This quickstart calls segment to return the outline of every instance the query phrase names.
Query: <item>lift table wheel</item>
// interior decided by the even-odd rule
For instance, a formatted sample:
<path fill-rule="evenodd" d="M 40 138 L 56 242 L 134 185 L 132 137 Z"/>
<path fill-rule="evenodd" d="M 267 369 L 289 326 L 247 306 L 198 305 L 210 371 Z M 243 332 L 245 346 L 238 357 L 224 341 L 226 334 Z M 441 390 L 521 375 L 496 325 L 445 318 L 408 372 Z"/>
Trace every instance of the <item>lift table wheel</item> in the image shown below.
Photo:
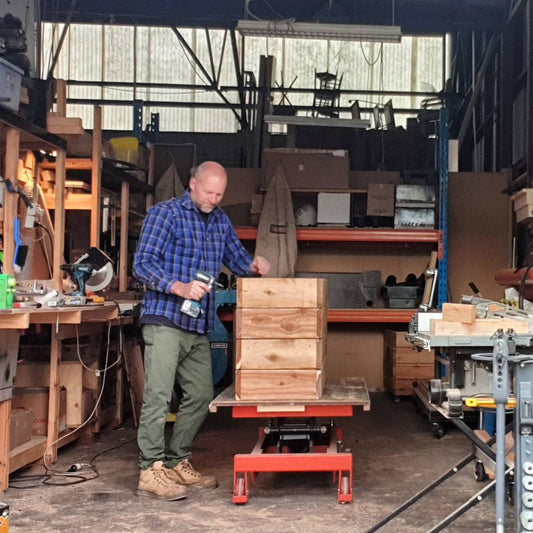
<path fill-rule="evenodd" d="M 242 504 L 246 503 L 248 499 L 247 488 L 247 473 L 236 473 L 234 481 L 234 489 L 233 502 L 236 504 Z"/>
<path fill-rule="evenodd" d="M 442 438 L 445 432 L 444 427 L 438 422 L 433 422 L 431 427 L 433 435 L 436 439 L 438 439 Z"/>
<path fill-rule="evenodd" d="M 339 495 L 338 499 L 339 503 L 344 504 L 348 503 L 352 501 L 351 483 L 350 472 L 342 472 L 339 483 Z"/>
<path fill-rule="evenodd" d="M 483 462 L 479 460 L 476 460 L 474 466 L 474 479 L 479 482 L 485 481 L 487 478 L 487 474 Z"/>

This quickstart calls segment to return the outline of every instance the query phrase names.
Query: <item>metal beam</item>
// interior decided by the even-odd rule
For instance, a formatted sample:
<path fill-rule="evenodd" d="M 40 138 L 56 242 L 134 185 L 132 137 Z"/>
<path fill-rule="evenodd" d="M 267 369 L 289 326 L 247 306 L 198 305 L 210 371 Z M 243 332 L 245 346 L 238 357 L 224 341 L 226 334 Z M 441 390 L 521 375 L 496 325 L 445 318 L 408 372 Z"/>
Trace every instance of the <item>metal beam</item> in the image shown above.
<path fill-rule="evenodd" d="M 209 74 L 195 53 L 181 34 L 177 28 L 173 27 L 172 28 L 173 31 L 182 45 L 185 51 L 188 53 L 195 63 L 200 69 L 205 77 L 206 77 L 212 88 L 221 98 L 230 109 L 239 121 L 240 123 L 241 118 L 237 112 L 234 105 L 230 102 L 220 90 L 217 86 L 216 82 Z"/>
<path fill-rule="evenodd" d="M 486 49 L 481 66 L 480 66 L 470 100 L 464 116 L 458 136 L 458 141 L 459 147 L 461 147 L 471 120 L 475 105 L 481 89 L 486 71 L 494 53 L 497 36 L 496 35 L 492 35 Z M 472 73 L 473 75 L 477 73 Z"/>
<path fill-rule="evenodd" d="M 241 118 L 240 123 L 243 130 L 247 129 L 247 122 L 245 108 L 246 103 L 244 89 L 243 74 L 239 62 L 239 56 L 236 39 L 235 31 L 231 29 L 230 34 L 235 71 L 236 75 L 239 97 L 241 112 Z"/>
<path fill-rule="evenodd" d="M 53 72 L 58 60 L 69 26 L 70 22 L 76 6 L 77 0 L 72 0 L 65 22 L 58 44 L 56 51 L 54 53 L 50 67 L 46 79 L 49 80 L 52 78 Z"/>

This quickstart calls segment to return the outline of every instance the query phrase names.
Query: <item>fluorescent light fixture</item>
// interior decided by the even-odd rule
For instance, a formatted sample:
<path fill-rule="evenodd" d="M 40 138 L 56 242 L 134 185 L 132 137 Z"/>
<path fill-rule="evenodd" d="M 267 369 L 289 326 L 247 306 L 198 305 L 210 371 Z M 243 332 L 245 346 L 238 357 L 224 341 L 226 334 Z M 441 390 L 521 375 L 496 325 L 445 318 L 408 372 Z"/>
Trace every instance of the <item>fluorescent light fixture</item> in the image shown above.
<path fill-rule="evenodd" d="M 328 39 L 333 40 L 356 41 L 401 42 L 401 27 L 395 26 L 355 25 L 294 22 L 290 20 L 239 20 L 236 29 L 244 36 L 264 36 L 288 38 L 313 39 Z"/>

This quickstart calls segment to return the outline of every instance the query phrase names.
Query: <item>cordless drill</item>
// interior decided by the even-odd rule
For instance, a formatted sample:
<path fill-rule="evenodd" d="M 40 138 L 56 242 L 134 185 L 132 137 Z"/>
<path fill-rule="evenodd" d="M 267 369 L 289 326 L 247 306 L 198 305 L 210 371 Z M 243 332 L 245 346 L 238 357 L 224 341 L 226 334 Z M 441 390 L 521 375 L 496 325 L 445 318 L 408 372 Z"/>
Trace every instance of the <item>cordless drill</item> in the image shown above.
<path fill-rule="evenodd" d="M 189 299 L 185 299 L 181 307 L 181 311 L 191 317 L 196 318 L 199 316 L 202 311 L 200 302 Z M 215 281 L 214 276 L 202 271 L 197 271 L 195 276 L 195 280 L 205 283 L 208 287 L 210 291 L 214 284 L 215 285 L 222 288 L 222 285 Z"/>

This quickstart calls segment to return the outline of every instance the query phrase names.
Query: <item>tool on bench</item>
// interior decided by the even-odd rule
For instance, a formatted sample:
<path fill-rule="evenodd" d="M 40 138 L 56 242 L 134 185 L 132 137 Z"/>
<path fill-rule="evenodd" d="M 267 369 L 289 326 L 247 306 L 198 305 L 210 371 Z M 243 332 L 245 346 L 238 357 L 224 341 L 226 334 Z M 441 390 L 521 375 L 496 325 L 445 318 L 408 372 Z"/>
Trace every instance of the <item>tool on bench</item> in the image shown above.
<path fill-rule="evenodd" d="M 468 407 L 475 408 L 496 409 L 496 404 L 493 398 L 485 397 L 473 397 L 465 399 L 465 405 Z M 510 397 L 505 407 L 507 409 L 514 409 L 516 406 L 516 399 Z"/>
<path fill-rule="evenodd" d="M 86 292 L 96 292 L 101 290 L 108 286 L 112 279 L 113 275 L 113 268 L 111 259 L 102 251 L 96 247 L 92 247 L 74 263 L 61 265 L 61 269 L 69 274 L 71 278 L 77 285 L 77 289 L 68 296 L 65 300 L 65 305 L 82 305 L 86 303 L 87 299 Z"/>
<path fill-rule="evenodd" d="M 528 313 L 527 311 L 495 301 L 468 295 L 463 295 L 461 299 L 461 303 L 475 305 L 476 307 L 476 318 L 509 318 L 527 320 L 533 324 L 533 316 Z"/>
<path fill-rule="evenodd" d="M 13 307 L 13 295 L 15 291 L 16 280 L 13 275 L 5 274 L 0 274 L 0 309 L 9 309 Z"/>
<path fill-rule="evenodd" d="M 200 302 L 195 300 L 185 299 L 181 307 L 181 311 L 185 314 L 193 318 L 197 318 L 201 314 L 202 310 Z M 223 286 L 216 281 L 214 276 L 202 271 L 198 271 L 195 276 L 195 280 L 205 283 L 210 291 L 214 285 L 223 288 Z"/>

